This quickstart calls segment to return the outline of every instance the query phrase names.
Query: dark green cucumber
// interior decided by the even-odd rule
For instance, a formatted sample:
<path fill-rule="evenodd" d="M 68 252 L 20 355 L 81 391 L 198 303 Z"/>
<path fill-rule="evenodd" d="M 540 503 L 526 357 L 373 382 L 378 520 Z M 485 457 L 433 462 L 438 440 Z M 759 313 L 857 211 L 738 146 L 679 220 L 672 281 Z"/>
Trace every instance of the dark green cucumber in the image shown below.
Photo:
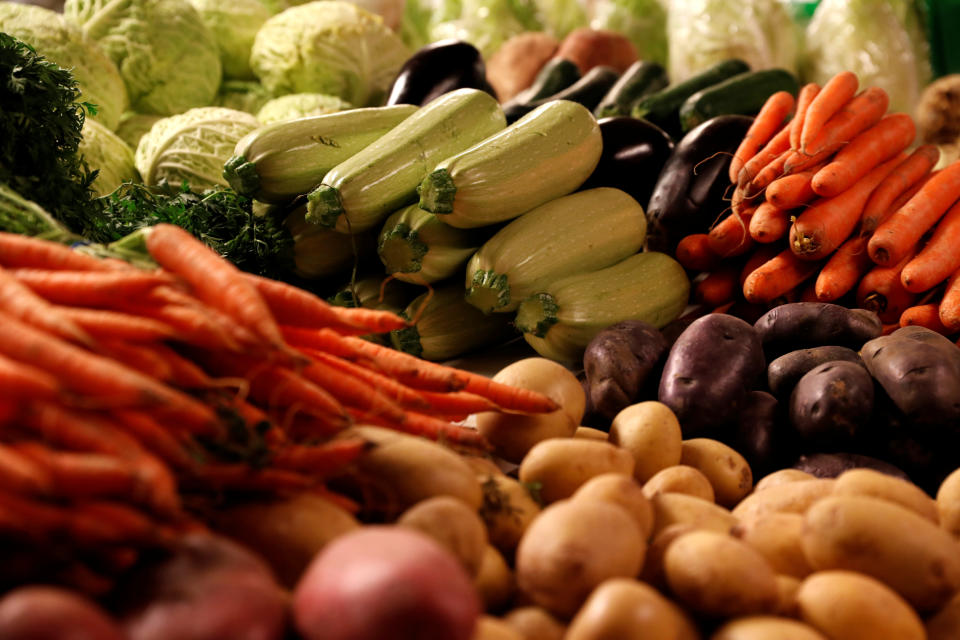
<path fill-rule="evenodd" d="M 551 101 L 564 100 L 580 104 L 592 112 L 602 98 L 617 81 L 620 76 L 619 72 L 609 66 L 596 66 L 589 71 L 573 84 L 558 92 L 541 99 L 527 102 L 508 105 L 504 107 L 504 114 L 508 123 L 512 123 L 541 106 Z"/>
<path fill-rule="evenodd" d="M 631 105 L 643 97 L 659 91 L 668 86 L 668 79 L 666 71 L 662 65 L 649 61 L 637 61 L 626 70 L 600 101 L 594 112 L 597 118 L 621 116 L 630 115 Z"/>
<path fill-rule="evenodd" d="M 545 63 L 530 86 L 505 104 L 505 108 L 515 103 L 524 104 L 548 97 L 575 83 L 581 76 L 578 66 L 571 61 L 563 58 L 553 58 Z"/>
<path fill-rule="evenodd" d="M 796 96 L 799 89 L 798 79 L 790 72 L 779 68 L 744 72 L 691 95 L 681 106 L 679 114 L 682 130 L 687 132 L 703 122 L 719 115 L 737 114 L 742 115 L 756 115 L 770 95 L 784 90 Z"/>
<path fill-rule="evenodd" d="M 748 64 L 739 59 L 729 59 L 718 63 L 701 72 L 682 81 L 671 84 L 660 91 L 642 98 L 631 107 L 631 116 L 644 118 L 658 125 L 676 138 L 682 133 L 679 118 L 679 111 L 684 102 L 692 95 L 701 90 L 719 83 L 727 79 L 750 70 Z"/>

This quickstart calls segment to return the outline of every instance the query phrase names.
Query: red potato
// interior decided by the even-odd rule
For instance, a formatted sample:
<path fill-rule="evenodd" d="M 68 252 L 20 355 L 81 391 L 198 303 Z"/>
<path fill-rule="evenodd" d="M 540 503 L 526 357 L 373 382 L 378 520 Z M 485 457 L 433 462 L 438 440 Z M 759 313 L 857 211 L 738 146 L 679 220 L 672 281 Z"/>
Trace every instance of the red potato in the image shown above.
<path fill-rule="evenodd" d="M 575 63 L 583 75 L 595 66 L 609 66 L 622 73 L 639 58 L 637 52 L 631 41 L 623 35 L 611 30 L 601 30 L 582 27 L 570 32 L 560 43 L 554 56 L 569 60 Z"/>
<path fill-rule="evenodd" d="M 119 627 L 97 603 L 71 591 L 62 588 L 42 586 L 24 586 L 9 592 L 0 601 L 0 637 L 4 640 L 124 640 L 124 635 Z"/>
<path fill-rule="evenodd" d="M 273 575 L 264 561 L 243 547 L 224 538 L 207 533 L 188 534 L 168 557 L 139 571 L 123 591 L 129 599 L 121 605 L 124 626 L 129 640 L 279 640 L 287 632 L 288 596 L 277 584 Z"/>
<path fill-rule="evenodd" d="M 295 589 L 293 597 L 293 615 L 296 628 L 305 640 L 412 640 L 424 638 L 442 638 L 446 640 L 471 640 L 482 605 L 469 575 L 452 553 L 423 533 L 396 526 L 376 525 L 366 527 L 338 538 L 324 549 L 309 566 Z"/>
<path fill-rule="evenodd" d="M 486 78 L 494 89 L 500 102 L 506 102 L 531 85 L 542 67 L 554 55 L 560 43 L 551 35 L 544 32 L 523 32 L 508 39 L 486 62 Z"/>

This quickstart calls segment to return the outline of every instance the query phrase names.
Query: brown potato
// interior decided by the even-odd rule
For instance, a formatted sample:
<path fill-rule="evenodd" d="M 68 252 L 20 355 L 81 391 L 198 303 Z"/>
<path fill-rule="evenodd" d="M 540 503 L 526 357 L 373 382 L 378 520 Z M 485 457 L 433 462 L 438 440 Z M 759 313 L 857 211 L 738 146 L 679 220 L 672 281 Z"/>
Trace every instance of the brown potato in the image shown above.
<path fill-rule="evenodd" d="M 595 589 L 570 623 L 564 640 L 602 640 L 613 638 L 620 640 L 677 640 L 681 638 L 695 639 L 699 637 L 696 626 L 683 610 L 652 587 L 636 580 L 625 578 L 612 578 L 602 583 Z"/>
<path fill-rule="evenodd" d="M 698 468 L 681 464 L 665 468 L 655 474 L 643 486 L 643 492 L 649 498 L 660 493 L 680 493 L 693 496 L 711 502 L 715 502 L 715 493 L 709 479 Z"/>
<path fill-rule="evenodd" d="M 754 489 L 755 493 L 778 485 L 793 482 L 816 479 L 816 476 L 798 469 L 786 468 L 771 473 L 765 476 L 756 482 Z"/>
<path fill-rule="evenodd" d="M 540 497 L 546 505 L 570 497 L 584 483 L 594 477 L 608 473 L 618 473 L 632 477 L 634 461 L 629 452 L 610 443 L 574 438 L 550 438 L 534 445 L 520 463 L 518 477 L 522 483 L 539 485 Z"/>
<path fill-rule="evenodd" d="M 664 570 L 668 585 L 679 601 L 695 611 L 711 616 L 730 617 L 774 612 L 780 600 L 775 573 L 763 556 L 744 543 L 726 534 L 707 530 L 700 530 L 681 535 L 669 545 L 664 556 Z"/>
<path fill-rule="evenodd" d="M 829 640 L 827 637 L 808 625 L 798 621 L 783 617 L 771 616 L 748 616 L 729 621 L 720 628 L 711 636 L 709 640 Z"/>
<path fill-rule="evenodd" d="M 804 513 L 810 506 L 819 500 L 831 494 L 835 481 L 834 479 L 815 479 L 797 482 L 791 482 L 769 487 L 761 491 L 752 493 L 746 497 L 732 509 L 733 515 L 742 520 L 748 520 L 772 512 Z"/>
<path fill-rule="evenodd" d="M 944 529 L 956 536 L 960 537 L 960 467 L 942 481 L 936 495 L 936 501 L 940 524 Z"/>
<path fill-rule="evenodd" d="M 777 573 L 803 578 L 810 574 L 812 570 L 804 554 L 802 543 L 803 516 L 795 513 L 772 512 L 747 520 L 742 520 L 732 528 L 731 534 L 745 542 L 763 555 Z"/>
<path fill-rule="evenodd" d="M 555 53 L 559 45 L 559 41 L 547 32 L 524 32 L 513 36 L 504 42 L 486 61 L 486 72 L 487 80 L 494 89 L 500 102 L 506 102 L 531 85 L 542 67 Z"/>
<path fill-rule="evenodd" d="M 617 473 L 607 473 L 592 478 L 579 487 L 572 497 L 575 500 L 579 499 L 600 500 L 607 501 L 622 506 L 633 516 L 644 535 L 644 539 L 648 539 L 653 528 L 654 513 L 652 503 L 644 496 L 641 486 L 630 476 Z"/>
<path fill-rule="evenodd" d="M 335 538 L 360 527 L 360 523 L 346 510 L 318 495 L 311 493 L 303 493 L 286 498 L 244 503 L 211 510 L 209 522 L 216 531 L 255 551 L 268 562 L 282 584 L 292 588 L 316 554 Z"/>
<path fill-rule="evenodd" d="M 652 537 L 648 546 L 643 567 L 639 576 L 640 580 L 666 592 L 668 588 L 664 572 L 663 559 L 669 545 L 680 536 L 699 529 L 688 523 L 677 523 L 665 527 Z"/>
<path fill-rule="evenodd" d="M 599 429 L 585 426 L 578 426 L 574 435 L 575 438 L 589 439 L 601 441 L 608 441 L 608 433 Z"/>
<path fill-rule="evenodd" d="M 644 483 L 660 470 L 680 463 L 682 440 L 680 425 L 674 413 L 664 404 L 657 401 L 645 401 L 626 407 L 612 421 L 609 436 L 609 441 L 626 449 L 633 455 L 635 462 L 634 475 L 639 482 Z"/>
<path fill-rule="evenodd" d="M 926 624 L 926 631 L 928 636 L 928 640 L 954 640 L 960 637 L 960 591 L 954 597 L 943 606 L 938 612 L 927 619 Z"/>
<path fill-rule="evenodd" d="M 483 505 L 478 512 L 487 528 L 489 542 L 505 555 L 511 557 L 525 530 L 542 509 L 526 487 L 514 478 L 501 474 L 482 477 Z"/>
<path fill-rule="evenodd" d="M 505 622 L 519 632 L 525 640 L 563 640 L 567 627 L 543 608 L 535 606 L 523 606 L 512 610 L 502 618 Z"/>
<path fill-rule="evenodd" d="M 950 534 L 925 518 L 906 508 L 881 499 L 861 496 L 832 496 L 819 500 L 805 513 L 802 541 L 805 556 L 815 571 L 842 569 L 861 572 L 880 580 L 902 596 L 920 612 L 929 612 L 940 608 L 960 587 L 960 543 Z"/>
<path fill-rule="evenodd" d="M 783 574 L 777 574 L 776 576 L 778 595 L 778 602 L 774 613 L 787 617 L 796 618 L 798 614 L 798 607 L 796 599 L 796 595 L 801 584 L 801 580 L 795 577 Z"/>
<path fill-rule="evenodd" d="M 638 59 L 636 48 L 626 36 L 615 31 L 582 27 L 572 30 L 561 42 L 554 56 L 570 60 L 575 63 L 583 74 L 596 66 L 603 65 L 612 67 L 621 73 Z"/>
<path fill-rule="evenodd" d="M 474 578 L 474 585 L 485 606 L 485 610 L 489 612 L 501 611 L 509 604 L 514 592 L 515 584 L 512 572 L 501 554 L 491 545 L 487 544 L 480 567 Z"/>
<path fill-rule="evenodd" d="M 426 534 L 438 542 L 458 559 L 470 575 L 475 577 L 480 569 L 483 562 L 488 544 L 487 532 L 484 523 L 476 512 L 460 500 L 450 496 L 436 496 L 419 502 L 408 509 L 397 519 L 397 525 L 418 530 Z"/>
<path fill-rule="evenodd" d="M 563 618 L 572 616 L 598 584 L 611 577 L 635 577 L 643 565 L 646 544 L 639 528 L 632 516 L 623 507 L 598 500 L 564 500 L 547 507 L 532 523 L 521 540 L 516 553 L 515 569 L 518 587 L 535 603 Z"/>
<path fill-rule="evenodd" d="M 853 495 L 870 496 L 890 501 L 909 509 L 935 523 L 939 522 L 937 503 L 920 488 L 908 481 L 869 468 L 858 468 L 843 472 L 837 477 L 832 495 Z"/>
<path fill-rule="evenodd" d="M 494 453 L 509 462 L 518 463 L 536 443 L 551 437 L 572 437 L 583 419 L 586 397 L 582 385 L 572 372 L 558 363 L 541 357 L 531 357 L 514 362 L 497 372 L 492 379 L 497 382 L 542 393 L 556 402 L 560 408 L 550 413 L 542 414 L 532 414 L 505 412 L 483 412 L 476 415 L 476 427 L 492 445 Z"/>
<path fill-rule="evenodd" d="M 925 640 L 926 636 L 922 622 L 909 604 L 884 584 L 868 576 L 852 571 L 825 571 L 812 574 L 802 582 L 797 595 L 800 617 L 804 621 L 830 638 L 841 638 L 845 640 L 877 640 L 883 638 L 902 640 Z"/>
<path fill-rule="evenodd" d="M 689 524 L 698 529 L 708 529 L 724 533 L 728 533 L 739 520 L 728 510 L 711 502 L 685 494 L 675 493 L 663 493 L 654 496 L 651 502 L 654 508 L 654 526 L 652 534 L 654 536 L 668 526 L 680 523 Z"/>
<path fill-rule="evenodd" d="M 508 624 L 501 620 L 495 617 L 487 615 L 482 615 L 477 619 L 477 623 L 471 640 L 524 640 L 523 636 Z"/>
<path fill-rule="evenodd" d="M 745 458 L 730 446 L 711 438 L 693 438 L 682 441 L 681 450 L 681 464 L 693 467 L 701 471 L 709 480 L 714 490 L 716 503 L 731 509 L 750 492 L 753 486 L 752 473 L 750 467 Z"/>

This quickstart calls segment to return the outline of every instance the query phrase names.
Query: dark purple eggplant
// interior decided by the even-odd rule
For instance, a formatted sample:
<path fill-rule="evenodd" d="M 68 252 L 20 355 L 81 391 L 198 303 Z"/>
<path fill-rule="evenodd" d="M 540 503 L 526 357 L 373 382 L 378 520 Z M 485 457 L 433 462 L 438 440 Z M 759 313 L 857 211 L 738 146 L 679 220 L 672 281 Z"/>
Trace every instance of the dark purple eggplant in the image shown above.
<path fill-rule="evenodd" d="M 659 174 L 673 151 L 674 145 L 669 135 L 657 126 L 645 120 L 626 116 L 602 118 L 598 121 L 603 143 L 603 151 L 597 167 L 581 188 L 581 190 L 598 187 L 612 187 L 620 189 L 628 193 L 641 203 L 649 202 Z"/>
<path fill-rule="evenodd" d="M 706 233 L 721 213 L 728 208 L 732 187 L 728 175 L 730 160 L 753 121 L 752 117 L 740 115 L 725 115 L 710 119 L 687 133 L 676 146 L 660 172 L 646 209 L 649 223 L 647 241 L 648 249 L 673 253 L 679 240 L 690 233 Z"/>
<path fill-rule="evenodd" d="M 424 105 L 440 95 L 461 88 L 470 88 L 479 89 L 495 95 L 494 91 L 487 81 L 485 64 L 479 51 L 472 45 L 464 41 L 453 39 L 448 39 L 435 42 L 420 48 L 404 63 L 393 82 L 388 93 L 386 105 L 403 104 Z"/>

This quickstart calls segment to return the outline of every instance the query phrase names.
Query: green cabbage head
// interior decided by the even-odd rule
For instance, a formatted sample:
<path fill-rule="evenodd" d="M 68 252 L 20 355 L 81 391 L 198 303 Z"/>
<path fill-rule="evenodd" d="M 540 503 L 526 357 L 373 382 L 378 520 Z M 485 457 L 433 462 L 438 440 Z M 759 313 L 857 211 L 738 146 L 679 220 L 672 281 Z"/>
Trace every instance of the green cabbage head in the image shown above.
<path fill-rule="evenodd" d="M 324 114 L 349 109 L 353 106 L 338 97 L 324 94 L 310 93 L 297 93 L 274 98 L 262 106 L 256 115 L 258 120 L 263 124 L 268 124 L 274 122 Z"/>
<path fill-rule="evenodd" d="M 222 75 L 219 49 L 213 36 L 194 7 L 186 0 L 65 0 L 64 15 L 83 28 L 87 35 L 97 40 L 120 70 L 134 111 L 162 115 L 172 115 L 197 106 L 208 105 L 216 94 Z"/>
<path fill-rule="evenodd" d="M 259 82 L 238 80 L 229 80 L 222 83 L 218 92 L 210 106 L 220 106 L 256 114 L 260 108 L 273 98 L 272 94 Z"/>
<path fill-rule="evenodd" d="M 255 77 L 249 63 L 250 53 L 257 31 L 273 13 L 259 0 L 190 0 L 191 4 L 198 10 L 202 19 L 213 35 L 219 49 L 224 79 L 250 80 Z"/>
<path fill-rule="evenodd" d="M 121 116 L 120 123 L 115 131 L 118 136 L 134 151 L 138 145 L 140 138 L 147 133 L 156 122 L 164 117 L 153 114 L 141 114 L 130 111 L 127 111 Z"/>
<path fill-rule="evenodd" d="M 252 114 L 227 108 L 207 106 L 191 109 L 183 113 L 158 120 L 146 135 L 141 138 L 135 152 L 135 163 L 145 184 L 153 185 L 165 180 L 174 185 L 180 185 L 184 180 L 195 193 L 217 186 L 228 186 L 222 175 L 225 162 L 231 157 L 238 140 L 261 125 Z"/>
<path fill-rule="evenodd" d="M 595 29 L 606 29 L 620 32 L 630 40 L 636 49 L 639 59 L 658 63 L 666 67 L 668 46 L 666 28 L 667 15 L 661 0 L 600 0 L 593 5 L 593 15 L 590 21 L 590 26 Z"/>
<path fill-rule="evenodd" d="M 0 1 L 0 30 L 29 44 L 40 54 L 64 68 L 71 70 L 82 94 L 80 100 L 95 104 L 98 112 L 92 117 L 111 130 L 116 129 L 122 114 L 128 105 L 127 92 L 119 70 L 96 41 L 86 36 L 82 30 L 54 11 L 37 6 Z"/>
<path fill-rule="evenodd" d="M 340 0 L 317 0 L 306 4 L 289 8 L 270 18 L 257 33 L 251 55 L 252 68 L 266 88 L 278 96 L 291 93 L 323 93 L 337 96 L 356 106 L 368 106 L 380 104 L 397 73 L 411 53 L 397 35 L 385 25 L 381 17 L 351 3 Z"/>
<path fill-rule="evenodd" d="M 78 150 L 89 168 L 99 170 L 92 186 L 98 196 L 108 195 L 125 182 L 139 182 L 140 178 L 134 163 L 134 152 L 119 136 L 94 120 L 86 120 L 82 130 L 82 138 Z"/>

